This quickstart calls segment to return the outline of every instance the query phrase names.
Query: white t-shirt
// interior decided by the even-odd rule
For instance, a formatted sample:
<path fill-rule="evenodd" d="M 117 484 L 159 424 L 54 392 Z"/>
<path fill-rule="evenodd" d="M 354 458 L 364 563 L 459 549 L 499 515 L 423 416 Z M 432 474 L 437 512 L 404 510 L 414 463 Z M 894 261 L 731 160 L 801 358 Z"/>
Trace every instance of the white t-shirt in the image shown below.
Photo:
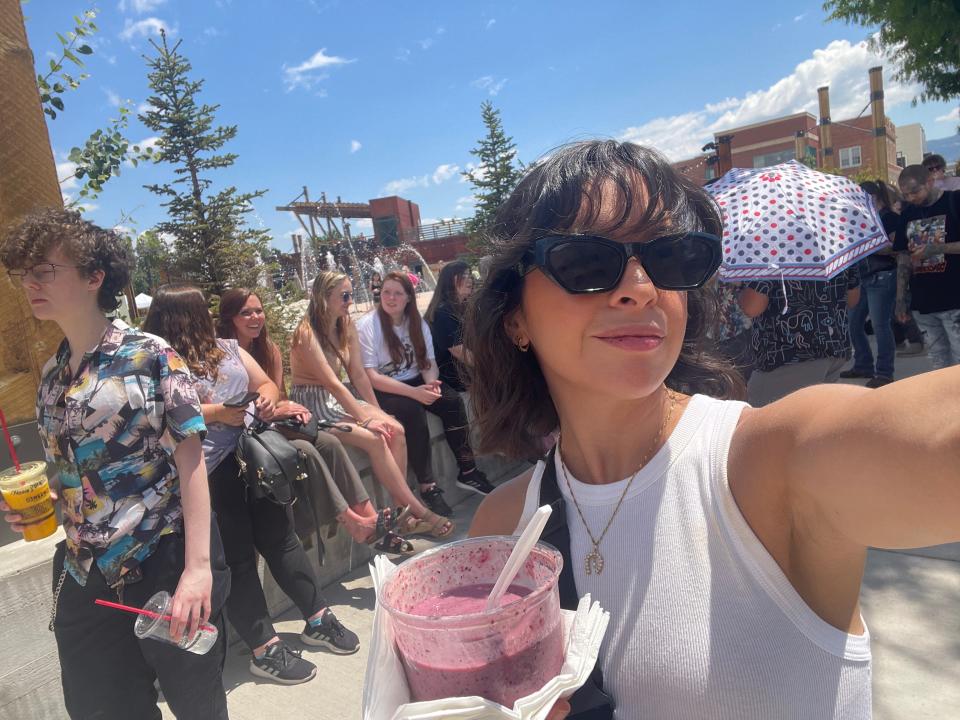
<path fill-rule="evenodd" d="M 374 368 L 384 375 L 400 381 L 415 379 L 421 372 L 417 366 L 415 352 L 410 338 L 409 321 L 405 319 L 401 326 L 394 325 L 393 329 L 404 347 L 404 361 L 399 365 L 395 364 L 391 358 L 387 343 L 384 337 L 379 316 L 375 311 L 358 320 L 357 329 L 364 368 Z M 435 354 L 429 325 L 421 319 L 422 330 L 428 359 L 435 364 Z"/>

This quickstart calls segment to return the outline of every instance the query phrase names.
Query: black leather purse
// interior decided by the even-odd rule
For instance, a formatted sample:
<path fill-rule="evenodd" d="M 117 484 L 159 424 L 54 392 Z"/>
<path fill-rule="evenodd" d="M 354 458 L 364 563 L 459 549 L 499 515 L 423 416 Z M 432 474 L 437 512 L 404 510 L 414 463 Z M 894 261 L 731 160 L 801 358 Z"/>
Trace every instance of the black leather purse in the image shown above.
<path fill-rule="evenodd" d="M 294 481 L 307 479 L 305 455 L 298 449 L 277 429 L 258 419 L 242 432 L 237 446 L 236 455 L 242 476 L 252 499 L 266 498 L 279 505 L 290 505 L 295 501 Z"/>

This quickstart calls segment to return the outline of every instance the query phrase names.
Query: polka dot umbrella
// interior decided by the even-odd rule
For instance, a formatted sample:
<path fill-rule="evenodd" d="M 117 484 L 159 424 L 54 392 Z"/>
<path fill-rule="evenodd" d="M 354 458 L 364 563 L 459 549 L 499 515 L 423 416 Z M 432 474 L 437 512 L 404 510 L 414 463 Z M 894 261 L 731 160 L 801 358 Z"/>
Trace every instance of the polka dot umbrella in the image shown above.
<path fill-rule="evenodd" d="M 831 278 L 882 247 L 887 241 L 878 213 L 868 195 L 856 184 L 847 178 L 822 173 L 793 160 L 772 167 L 753 169 L 735 168 L 707 188 L 719 205 L 723 218 L 723 262 L 720 269 L 720 280 L 738 282 L 767 279 L 823 281 Z"/>

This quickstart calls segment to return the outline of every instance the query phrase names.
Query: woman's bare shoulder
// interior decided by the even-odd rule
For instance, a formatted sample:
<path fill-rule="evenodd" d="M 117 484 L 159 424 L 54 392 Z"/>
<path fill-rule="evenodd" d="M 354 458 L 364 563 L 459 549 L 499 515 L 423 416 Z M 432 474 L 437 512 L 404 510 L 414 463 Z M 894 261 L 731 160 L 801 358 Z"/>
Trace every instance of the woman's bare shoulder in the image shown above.
<path fill-rule="evenodd" d="M 469 532 L 469 536 L 496 535 L 511 535 L 516 528 L 522 515 L 527 491 L 536 467 L 529 469 L 520 475 L 500 485 L 483 500 L 474 516 Z"/>

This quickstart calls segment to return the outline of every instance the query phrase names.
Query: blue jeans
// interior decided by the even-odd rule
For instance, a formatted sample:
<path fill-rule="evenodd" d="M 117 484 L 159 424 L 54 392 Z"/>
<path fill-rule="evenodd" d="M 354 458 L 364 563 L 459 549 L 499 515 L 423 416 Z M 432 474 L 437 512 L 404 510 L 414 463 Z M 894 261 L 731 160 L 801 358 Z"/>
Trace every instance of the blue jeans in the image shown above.
<path fill-rule="evenodd" d="M 848 311 L 851 339 L 854 350 L 854 362 L 853 369 L 864 374 L 893 378 L 896 347 L 892 326 L 896 296 L 896 272 L 892 270 L 878 272 L 865 278 L 860 287 L 861 293 L 859 303 Z M 877 342 L 876 368 L 874 368 L 874 357 L 864 327 L 868 313 L 871 320 Z"/>
<path fill-rule="evenodd" d="M 921 313 L 914 313 L 918 324 L 924 335 L 929 357 L 934 369 L 940 369 L 960 364 L 960 309 L 925 314 Z"/>

